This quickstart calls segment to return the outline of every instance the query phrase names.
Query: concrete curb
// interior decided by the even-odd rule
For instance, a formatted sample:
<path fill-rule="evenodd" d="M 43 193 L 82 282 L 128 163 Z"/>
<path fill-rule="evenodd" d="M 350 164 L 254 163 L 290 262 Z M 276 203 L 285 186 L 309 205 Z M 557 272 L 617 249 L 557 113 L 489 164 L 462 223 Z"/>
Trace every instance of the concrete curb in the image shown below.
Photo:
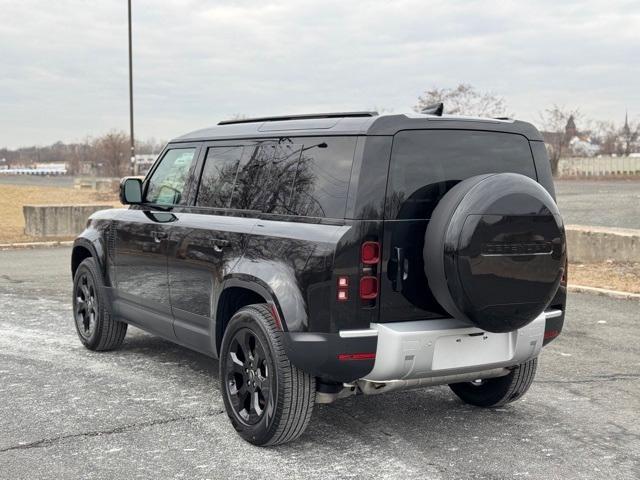
<path fill-rule="evenodd" d="M 634 262 L 640 262 L 640 230 L 608 227 L 573 225 L 566 225 L 565 229 L 566 233 L 569 263 L 581 263 L 604 262 L 610 259 L 615 261 Z"/>
<path fill-rule="evenodd" d="M 568 292 L 582 293 L 586 293 L 598 295 L 605 296 L 618 299 L 635 300 L 640 300 L 640 294 L 633 293 L 607 289 L 595 287 L 584 286 L 578 285 L 574 285 L 568 284 Z"/>
<path fill-rule="evenodd" d="M 41 248 L 57 247 L 66 246 L 72 246 L 74 241 L 47 241 L 45 242 L 30 242 L 18 243 L 0 244 L 0 250 L 18 249 Z"/>

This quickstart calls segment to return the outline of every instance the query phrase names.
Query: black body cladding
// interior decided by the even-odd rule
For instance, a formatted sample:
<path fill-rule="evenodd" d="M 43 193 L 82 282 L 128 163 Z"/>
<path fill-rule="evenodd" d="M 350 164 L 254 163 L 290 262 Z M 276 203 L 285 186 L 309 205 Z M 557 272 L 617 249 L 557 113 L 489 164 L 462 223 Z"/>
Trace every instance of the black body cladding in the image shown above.
<path fill-rule="evenodd" d="M 340 330 L 367 329 L 371 323 L 442 318 L 453 314 L 450 303 L 430 288 L 425 271 L 425 234 L 439 204 L 460 181 L 479 175 L 508 172 L 530 178 L 533 185 L 548 192 L 545 198 L 538 192 L 518 203 L 523 207 L 506 211 L 499 197 L 479 211 L 468 209 L 460 227 L 470 241 L 457 248 L 456 265 L 444 268 L 460 276 L 476 274 L 475 259 L 510 249 L 544 249 L 549 242 L 553 253 L 543 260 L 519 254 L 504 257 L 510 265 L 501 271 L 498 259 L 491 260 L 491 285 L 498 285 L 506 301 L 501 302 L 477 282 L 459 298 L 454 289 L 468 289 L 464 282 L 453 289 L 455 307 L 472 322 L 479 323 L 493 304 L 527 304 L 527 291 L 536 291 L 532 308 L 513 308 L 507 312 L 494 310 L 488 316 L 501 323 L 507 316 L 514 322 L 501 329 L 512 328 L 548 304 L 564 310 L 565 288 L 559 284 L 565 254 L 562 226 L 553 203 L 553 184 L 541 137 L 534 127 L 524 122 L 442 116 L 408 115 L 338 117 L 331 115 L 293 120 L 283 119 L 223 125 L 179 137 L 168 144 L 143 182 L 143 202 L 128 209 L 97 212 L 74 245 L 73 270 L 85 256 L 94 256 L 104 276 L 104 292 L 110 300 L 114 317 L 209 355 L 218 356 L 224 330 L 235 312 L 248 305 L 268 303 L 279 319 L 288 355 L 294 365 L 324 380 L 342 382 L 364 377 L 373 367 L 374 359 L 364 356 L 342 362 L 340 355 L 376 353 L 376 338 L 341 338 Z M 365 268 L 361 261 L 361 246 L 364 241 L 379 242 L 382 257 L 372 271 L 380 286 L 376 299 L 360 300 L 358 287 Z M 348 279 L 347 300 L 337 301 L 338 277 Z M 404 162 L 419 169 L 404 178 L 394 166 Z M 524 220 L 523 216 L 543 206 L 547 208 Z M 554 329 L 562 329 L 562 317 L 554 319 Z M 469 152 L 484 150 L 486 155 L 469 156 Z M 455 162 L 442 158 L 449 151 Z M 516 264 L 516 277 L 508 272 Z M 498 234 L 503 226 L 508 238 Z M 523 271 L 530 277 L 518 278 Z"/>

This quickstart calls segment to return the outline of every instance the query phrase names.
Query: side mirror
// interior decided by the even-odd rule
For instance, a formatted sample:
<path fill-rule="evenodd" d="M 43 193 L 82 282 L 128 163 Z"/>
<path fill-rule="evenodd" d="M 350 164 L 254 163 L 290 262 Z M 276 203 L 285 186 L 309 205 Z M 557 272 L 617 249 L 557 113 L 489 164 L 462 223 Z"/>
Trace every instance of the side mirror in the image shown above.
<path fill-rule="evenodd" d="M 126 177 L 121 180 L 120 185 L 120 202 L 125 205 L 133 205 L 142 203 L 142 182 L 139 178 L 131 177 Z"/>

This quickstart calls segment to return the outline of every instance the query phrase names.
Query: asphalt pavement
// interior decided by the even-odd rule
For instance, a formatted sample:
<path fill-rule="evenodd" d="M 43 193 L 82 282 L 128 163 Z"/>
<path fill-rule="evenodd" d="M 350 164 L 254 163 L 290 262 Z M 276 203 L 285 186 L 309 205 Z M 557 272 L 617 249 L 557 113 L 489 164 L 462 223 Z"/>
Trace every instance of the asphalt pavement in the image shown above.
<path fill-rule="evenodd" d="M 346 399 L 331 405 L 317 405 L 307 432 L 295 443 L 268 449 L 247 445 L 235 434 L 226 417 L 218 387 L 217 361 L 131 328 L 121 350 L 97 354 L 84 349 L 75 335 L 70 306 L 69 248 L 0 251 L 0 478 L 338 478 L 495 479 L 512 478 L 569 479 L 640 479 L 640 303 L 575 293 L 569 299 L 567 324 L 563 335 L 543 351 L 535 384 L 521 401 L 490 411 L 463 405 L 445 386 Z"/>
<path fill-rule="evenodd" d="M 640 229 L 640 179 L 632 180 L 554 180 L 558 205 L 563 217 L 565 224 L 590 225 L 608 227 Z"/>

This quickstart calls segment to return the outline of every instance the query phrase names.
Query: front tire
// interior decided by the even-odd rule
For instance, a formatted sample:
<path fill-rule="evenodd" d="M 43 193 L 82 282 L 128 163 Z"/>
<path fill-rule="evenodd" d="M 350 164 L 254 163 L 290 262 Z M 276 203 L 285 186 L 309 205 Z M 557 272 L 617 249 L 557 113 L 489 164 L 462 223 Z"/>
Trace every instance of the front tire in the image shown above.
<path fill-rule="evenodd" d="M 488 379 L 477 382 L 469 382 L 450 384 L 449 386 L 454 393 L 462 400 L 466 403 L 480 407 L 499 407 L 519 399 L 526 393 L 534 379 L 537 367 L 537 358 L 535 358 L 513 368 L 513 369 L 508 375 L 501 377 Z"/>
<path fill-rule="evenodd" d="M 255 445 L 262 446 L 282 444 L 296 439 L 304 432 L 310 420 L 315 400 L 315 378 L 291 364 L 284 350 L 282 336 L 267 305 L 257 304 L 241 308 L 231 319 L 223 338 L 220 357 L 220 374 L 221 390 L 227 413 L 233 426 L 243 439 Z"/>
<path fill-rule="evenodd" d="M 85 347 L 95 351 L 102 351 L 116 349 L 121 345 L 125 337 L 128 324 L 114 320 L 104 292 L 104 285 L 100 271 L 94 258 L 88 257 L 80 264 L 75 272 L 73 286 L 73 312 L 77 334 Z"/>

